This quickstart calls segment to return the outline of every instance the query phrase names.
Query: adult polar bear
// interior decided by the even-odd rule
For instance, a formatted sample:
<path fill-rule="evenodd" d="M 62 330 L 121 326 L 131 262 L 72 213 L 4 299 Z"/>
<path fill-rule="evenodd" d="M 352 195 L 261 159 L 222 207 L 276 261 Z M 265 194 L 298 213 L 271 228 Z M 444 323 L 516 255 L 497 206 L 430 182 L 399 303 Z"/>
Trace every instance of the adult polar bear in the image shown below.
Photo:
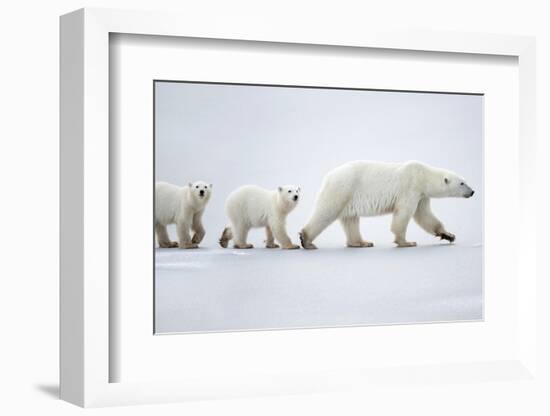
<path fill-rule="evenodd" d="M 202 181 L 198 181 L 182 187 L 163 182 L 157 182 L 155 185 L 155 229 L 160 248 L 167 248 L 178 247 L 184 249 L 189 249 L 198 248 L 199 244 L 205 236 L 205 230 L 202 223 L 202 216 L 206 206 L 210 198 L 212 190 L 212 184 L 208 184 Z M 172 242 L 169 237 L 166 226 L 175 223 L 176 225 L 178 238 L 178 242 Z M 194 233 L 191 238 L 190 234 L 191 229 Z"/>
<path fill-rule="evenodd" d="M 440 220 L 435 217 L 430 208 L 430 199 L 448 197 L 470 197 L 475 193 L 461 177 L 450 171 L 432 167 L 417 161 L 411 161 L 404 163 L 390 163 L 370 161 L 353 161 L 345 164 L 333 170 L 326 175 L 319 193 L 312 217 L 300 233 L 301 245 L 307 249 L 315 249 L 314 240 L 327 226 L 339 218 L 344 230 L 348 247 L 372 247 L 372 243 L 362 239 L 359 226 L 359 217 L 393 214 L 391 229 L 395 236 L 394 242 L 400 247 L 409 247 L 416 246 L 415 242 L 406 241 L 406 231 L 411 217 L 427 232 L 451 242 L 456 238 L 446 230 Z"/>

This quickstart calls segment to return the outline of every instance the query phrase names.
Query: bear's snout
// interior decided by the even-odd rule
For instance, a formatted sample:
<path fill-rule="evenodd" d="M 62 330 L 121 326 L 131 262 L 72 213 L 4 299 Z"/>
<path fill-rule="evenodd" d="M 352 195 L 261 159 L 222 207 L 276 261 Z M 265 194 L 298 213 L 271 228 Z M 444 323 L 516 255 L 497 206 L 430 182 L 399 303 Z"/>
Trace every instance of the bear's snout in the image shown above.
<path fill-rule="evenodd" d="M 205 193 L 205 191 L 204 190 L 200 190 L 199 193 L 200 196 L 203 197 Z"/>
<path fill-rule="evenodd" d="M 472 190 L 471 191 L 470 193 L 466 195 L 466 198 L 469 198 L 473 196 L 475 192 L 476 191 Z"/>

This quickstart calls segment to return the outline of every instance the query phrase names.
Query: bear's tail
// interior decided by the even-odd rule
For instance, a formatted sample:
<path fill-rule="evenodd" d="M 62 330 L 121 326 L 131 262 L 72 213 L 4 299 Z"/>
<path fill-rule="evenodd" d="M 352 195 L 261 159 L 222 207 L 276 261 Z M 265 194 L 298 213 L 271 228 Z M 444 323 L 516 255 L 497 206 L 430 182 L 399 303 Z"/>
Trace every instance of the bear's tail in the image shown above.
<path fill-rule="evenodd" d="M 223 231 L 221 236 L 219 240 L 219 243 L 222 248 L 227 248 L 228 244 L 228 243 L 233 237 L 232 231 L 230 227 L 226 227 Z"/>

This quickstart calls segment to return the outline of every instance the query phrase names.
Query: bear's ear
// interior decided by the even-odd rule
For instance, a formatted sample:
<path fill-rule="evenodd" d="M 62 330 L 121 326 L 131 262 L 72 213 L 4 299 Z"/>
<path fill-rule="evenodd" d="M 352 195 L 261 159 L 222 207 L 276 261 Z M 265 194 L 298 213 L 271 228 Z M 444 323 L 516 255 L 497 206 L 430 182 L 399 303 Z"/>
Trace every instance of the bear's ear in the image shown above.
<path fill-rule="evenodd" d="M 298 187 L 297 190 L 299 193 L 301 191 L 301 187 Z"/>
<path fill-rule="evenodd" d="M 283 189 L 280 185 L 278 188 L 279 193 L 280 191 L 281 193 Z"/>
<path fill-rule="evenodd" d="M 194 185 L 190 182 L 189 181 L 188 185 L 190 188 Z"/>
<path fill-rule="evenodd" d="M 212 188 L 213 186 L 212 182 L 210 185 L 209 183 L 209 187 Z"/>
<path fill-rule="evenodd" d="M 449 179 L 447 178 L 444 179 L 445 183 L 445 184 L 449 184 Z"/>

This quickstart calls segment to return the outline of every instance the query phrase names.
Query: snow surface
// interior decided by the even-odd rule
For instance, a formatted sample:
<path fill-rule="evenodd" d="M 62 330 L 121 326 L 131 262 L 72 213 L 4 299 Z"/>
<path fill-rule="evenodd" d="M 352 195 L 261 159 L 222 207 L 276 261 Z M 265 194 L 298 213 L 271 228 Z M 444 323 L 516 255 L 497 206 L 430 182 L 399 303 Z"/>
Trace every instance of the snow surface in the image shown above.
<path fill-rule="evenodd" d="M 155 324 L 157 333 L 171 333 L 349 326 L 450 321 L 481 320 L 483 310 L 482 245 L 435 243 L 436 244 L 400 249 L 389 245 L 359 249 L 337 247 L 308 251 L 302 249 L 293 251 L 259 248 L 244 250 L 213 248 L 202 248 L 194 250 L 156 249 L 155 304 Z"/>

